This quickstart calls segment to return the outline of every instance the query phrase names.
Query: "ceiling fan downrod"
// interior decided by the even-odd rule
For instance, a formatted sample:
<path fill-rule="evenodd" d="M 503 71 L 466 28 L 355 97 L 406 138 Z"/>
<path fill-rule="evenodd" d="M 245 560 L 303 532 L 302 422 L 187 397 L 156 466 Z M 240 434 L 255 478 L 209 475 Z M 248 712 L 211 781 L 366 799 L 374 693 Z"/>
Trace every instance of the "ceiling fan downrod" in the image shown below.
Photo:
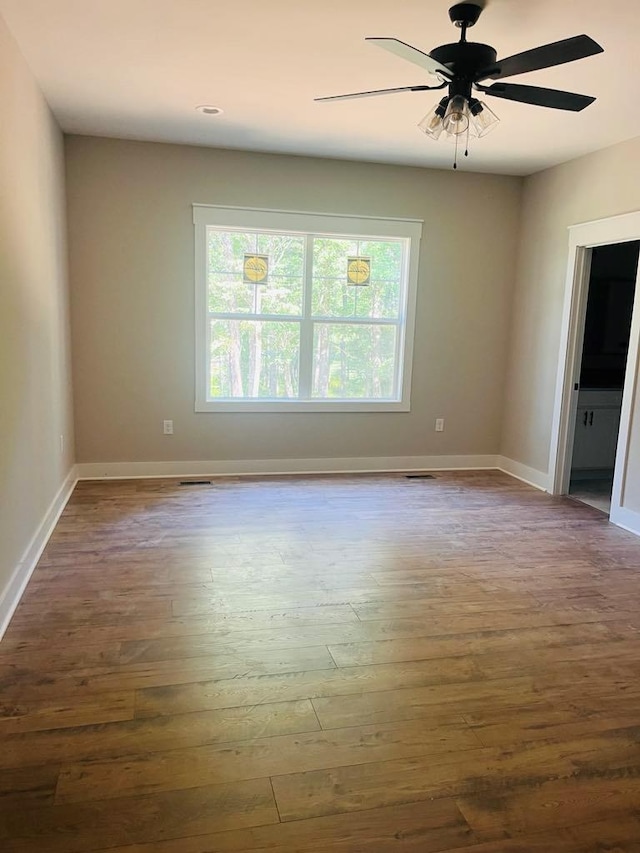
<path fill-rule="evenodd" d="M 466 42 L 466 33 L 467 29 L 474 26 L 477 22 L 482 11 L 482 7 L 474 3 L 457 3 L 449 9 L 449 15 L 450 19 L 454 25 L 462 30 L 461 37 L 461 42 Z"/>

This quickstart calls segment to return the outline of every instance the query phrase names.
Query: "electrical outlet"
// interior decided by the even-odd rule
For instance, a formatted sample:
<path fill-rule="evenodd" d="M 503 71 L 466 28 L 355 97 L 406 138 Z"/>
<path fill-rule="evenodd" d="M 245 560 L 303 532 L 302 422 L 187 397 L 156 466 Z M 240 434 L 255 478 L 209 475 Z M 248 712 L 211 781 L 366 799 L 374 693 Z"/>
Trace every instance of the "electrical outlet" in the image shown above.
<path fill-rule="evenodd" d="M 444 431 L 444 419 L 442 418 L 437 418 L 435 422 L 435 430 L 436 432 L 440 432 Z"/>
<path fill-rule="evenodd" d="M 164 420 L 163 425 L 163 430 L 165 435 L 173 435 L 174 431 L 173 420 Z"/>

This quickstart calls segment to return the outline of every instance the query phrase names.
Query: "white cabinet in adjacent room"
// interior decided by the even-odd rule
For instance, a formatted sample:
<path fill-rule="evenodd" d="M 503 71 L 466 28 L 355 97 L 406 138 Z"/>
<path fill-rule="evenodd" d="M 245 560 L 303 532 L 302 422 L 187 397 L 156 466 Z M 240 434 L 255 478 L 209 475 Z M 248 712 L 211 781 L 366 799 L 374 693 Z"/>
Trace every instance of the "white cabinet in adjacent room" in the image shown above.
<path fill-rule="evenodd" d="M 578 401 L 572 462 L 572 470 L 577 469 L 614 469 L 620 419 L 622 390 L 580 390 Z"/>

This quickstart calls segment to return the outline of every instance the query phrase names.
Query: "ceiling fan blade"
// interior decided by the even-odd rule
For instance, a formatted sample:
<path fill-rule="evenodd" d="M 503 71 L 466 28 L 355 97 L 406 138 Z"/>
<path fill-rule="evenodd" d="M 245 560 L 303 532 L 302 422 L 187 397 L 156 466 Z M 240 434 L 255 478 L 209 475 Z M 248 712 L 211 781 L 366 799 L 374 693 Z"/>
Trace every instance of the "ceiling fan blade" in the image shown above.
<path fill-rule="evenodd" d="M 584 109 L 597 99 L 594 97 L 552 89 L 523 85 L 504 83 L 497 83 L 489 87 L 477 86 L 479 90 L 489 95 L 509 100 L 556 109 L 579 112 Z"/>
<path fill-rule="evenodd" d="M 409 86 L 367 91 L 340 95 L 315 98 L 314 101 L 318 102 L 342 100 L 354 99 L 380 95 L 390 94 L 402 92 L 408 92 L 423 91 L 444 88 L 445 84 L 438 86 L 429 86 L 425 85 Z"/>
<path fill-rule="evenodd" d="M 476 76 L 476 81 L 489 78 L 500 79 L 567 63 L 603 52 L 603 48 L 591 38 L 585 35 L 580 35 L 574 37 L 538 47 L 497 61 L 492 68 L 488 68 Z"/>
<path fill-rule="evenodd" d="M 419 66 L 432 74 L 439 74 L 449 80 L 453 79 L 453 72 L 445 65 L 432 58 L 429 54 L 423 52 L 412 46 L 394 38 L 377 38 L 369 37 L 364 40 L 370 42 L 410 62 Z"/>

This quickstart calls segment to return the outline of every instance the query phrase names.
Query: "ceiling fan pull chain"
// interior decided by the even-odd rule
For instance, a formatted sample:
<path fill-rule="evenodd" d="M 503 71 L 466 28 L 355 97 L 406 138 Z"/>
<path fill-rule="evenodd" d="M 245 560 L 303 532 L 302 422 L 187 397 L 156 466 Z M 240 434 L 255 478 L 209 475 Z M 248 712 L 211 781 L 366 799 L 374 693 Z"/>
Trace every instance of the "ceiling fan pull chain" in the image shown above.
<path fill-rule="evenodd" d="M 456 135 L 455 138 L 455 150 L 453 168 L 455 170 L 457 170 L 457 166 L 458 146 L 458 135 Z"/>

